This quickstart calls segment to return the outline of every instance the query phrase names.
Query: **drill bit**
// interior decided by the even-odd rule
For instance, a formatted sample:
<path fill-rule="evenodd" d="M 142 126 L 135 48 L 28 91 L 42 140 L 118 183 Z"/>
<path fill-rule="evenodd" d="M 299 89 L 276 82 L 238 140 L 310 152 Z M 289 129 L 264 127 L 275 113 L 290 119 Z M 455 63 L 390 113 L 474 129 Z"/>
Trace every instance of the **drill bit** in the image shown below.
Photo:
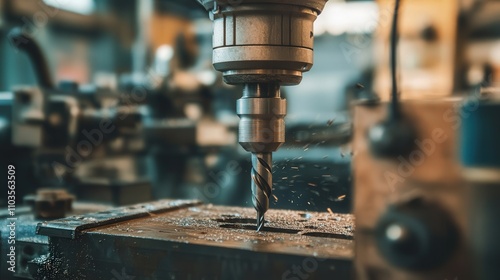
<path fill-rule="evenodd" d="M 257 231 L 260 231 L 264 224 L 264 218 L 265 214 L 269 208 L 269 198 L 272 194 L 272 153 L 252 153 L 252 170 L 251 174 L 252 180 L 251 186 L 252 190 L 252 198 L 253 204 L 257 212 Z"/>
<path fill-rule="evenodd" d="M 276 151 L 285 141 L 285 123 L 284 119 L 286 114 L 286 100 L 281 98 L 280 87 L 278 83 L 262 83 L 258 84 L 249 84 L 245 85 L 242 98 L 237 101 L 237 112 L 240 117 L 239 134 L 239 142 L 244 149 L 252 153 L 251 185 L 252 195 L 252 201 L 257 213 L 257 231 L 260 231 L 265 223 L 264 218 L 265 214 L 269 208 L 269 200 L 272 194 L 272 152 Z"/>

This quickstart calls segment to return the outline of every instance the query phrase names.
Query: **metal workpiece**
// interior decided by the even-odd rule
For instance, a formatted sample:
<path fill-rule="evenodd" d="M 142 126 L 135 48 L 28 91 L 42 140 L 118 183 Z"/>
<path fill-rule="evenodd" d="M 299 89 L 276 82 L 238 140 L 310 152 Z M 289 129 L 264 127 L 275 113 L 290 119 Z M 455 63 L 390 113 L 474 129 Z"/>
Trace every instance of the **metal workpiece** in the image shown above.
<path fill-rule="evenodd" d="M 36 234 L 54 237 L 59 237 L 72 239 L 76 239 L 86 230 L 98 227 L 116 223 L 127 220 L 175 210 L 182 208 L 195 206 L 202 203 L 196 200 L 160 200 L 160 201 L 121 207 L 110 210 L 82 215 L 75 215 L 61 219 L 46 222 L 42 222 L 37 225 Z"/>
<path fill-rule="evenodd" d="M 213 49 L 213 62 L 215 69 L 222 72 L 226 83 L 233 84 L 276 82 L 282 85 L 296 85 L 300 83 L 302 78 L 302 73 L 310 70 L 313 64 L 314 22 L 327 1 L 323 0 L 309 1 L 284 1 L 280 0 L 258 1 L 247 0 L 233 1 L 208 1 L 198 0 L 209 12 L 214 24 Z"/>
<path fill-rule="evenodd" d="M 348 214 L 332 214 L 328 212 L 307 212 L 271 209 L 268 213 L 269 221 L 260 232 L 255 232 L 255 218 L 253 208 L 215 206 L 178 201 L 174 209 L 170 201 L 154 203 L 155 212 L 140 216 L 128 214 L 129 208 L 118 208 L 106 213 L 122 218 L 114 221 L 99 222 L 101 218 L 97 213 L 83 216 L 78 222 L 89 225 L 74 239 L 66 237 L 66 230 L 60 227 L 61 223 L 56 221 L 47 223 L 46 227 L 51 228 L 44 234 L 50 237 L 50 255 L 33 263 L 34 279 L 222 279 L 306 279 L 348 279 L 352 269 L 354 220 L 353 216 Z M 151 206 L 147 204 L 140 204 L 132 207 L 146 212 Z M 98 220 L 93 223 L 91 217 Z"/>

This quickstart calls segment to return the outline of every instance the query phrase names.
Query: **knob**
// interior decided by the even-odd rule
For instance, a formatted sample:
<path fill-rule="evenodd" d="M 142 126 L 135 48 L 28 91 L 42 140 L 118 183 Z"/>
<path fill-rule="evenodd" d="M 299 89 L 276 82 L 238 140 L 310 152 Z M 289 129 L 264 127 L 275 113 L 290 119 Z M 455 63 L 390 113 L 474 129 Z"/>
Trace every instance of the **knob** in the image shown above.
<path fill-rule="evenodd" d="M 436 203 L 424 200 L 420 197 L 404 203 L 389 206 L 387 211 L 380 219 L 376 227 L 375 233 L 377 246 L 381 254 L 388 262 L 397 267 L 409 270 L 428 270 L 438 267 L 448 260 L 457 246 L 458 240 L 458 230 L 448 212 L 441 207 Z"/>

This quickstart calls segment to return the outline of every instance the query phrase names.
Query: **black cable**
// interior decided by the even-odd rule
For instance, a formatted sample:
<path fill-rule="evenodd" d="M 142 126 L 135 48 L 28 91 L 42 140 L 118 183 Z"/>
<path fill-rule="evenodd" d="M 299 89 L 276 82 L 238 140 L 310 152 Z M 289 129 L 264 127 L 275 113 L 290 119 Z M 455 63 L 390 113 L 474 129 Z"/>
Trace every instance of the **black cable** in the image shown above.
<path fill-rule="evenodd" d="M 398 24 L 399 12 L 400 0 L 396 0 L 395 5 L 392 24 L 390 40 L 391 50 L 390 49 L 391 67 L 392 90 L 391 99 L 391 104 L 390 119 L 396 120 L 401 117 L 399 105 L 398 91 L 397 80 L 397 53 L 398 31 Z"/>
<path fill-rule="evenodd" d="M 414 148 L 417 132 L 411 122 L 402 113 L 398 94 L 397 71 L 397 52 L 398 30 L 398 23 L 400 0 L 396 0 L 390 38 L 390 57 L 392 85 L 391 99 L 388 110 L 388 118 L 379 123 L 371 128 L 368 133 L 370 144 L 370 148 L 373 154 L 382 158 L 396 158 L 399 156 L 409 155 Z"/>
<path fill-rule="evenodd" d="M 8 35 L 9 40 L 12 44 L 17 49 L 25 52 L 29 57 L 35 71 L 35 75 L 37 79 L 40 86 L 44 89 L 54 89 L 55 87 L 50 71 L 48 64 L 40 46 L 32 37 L 24 33 L 21 28 L 18 27 L 11 30 Z"/>

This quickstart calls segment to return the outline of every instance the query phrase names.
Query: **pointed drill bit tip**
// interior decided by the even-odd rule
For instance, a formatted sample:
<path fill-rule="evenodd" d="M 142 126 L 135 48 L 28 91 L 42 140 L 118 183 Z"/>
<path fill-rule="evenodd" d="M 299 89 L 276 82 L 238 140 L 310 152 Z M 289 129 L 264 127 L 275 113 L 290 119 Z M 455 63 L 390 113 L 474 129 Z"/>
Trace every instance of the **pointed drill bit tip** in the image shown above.
<path fill-rule="evenodd" d="M 262 213 L 258 211 L 257 214 L 257 230 L 255 231 L 259 232 L 263 226 L 264 224 L 264 214 L 262 214 Z"/>

